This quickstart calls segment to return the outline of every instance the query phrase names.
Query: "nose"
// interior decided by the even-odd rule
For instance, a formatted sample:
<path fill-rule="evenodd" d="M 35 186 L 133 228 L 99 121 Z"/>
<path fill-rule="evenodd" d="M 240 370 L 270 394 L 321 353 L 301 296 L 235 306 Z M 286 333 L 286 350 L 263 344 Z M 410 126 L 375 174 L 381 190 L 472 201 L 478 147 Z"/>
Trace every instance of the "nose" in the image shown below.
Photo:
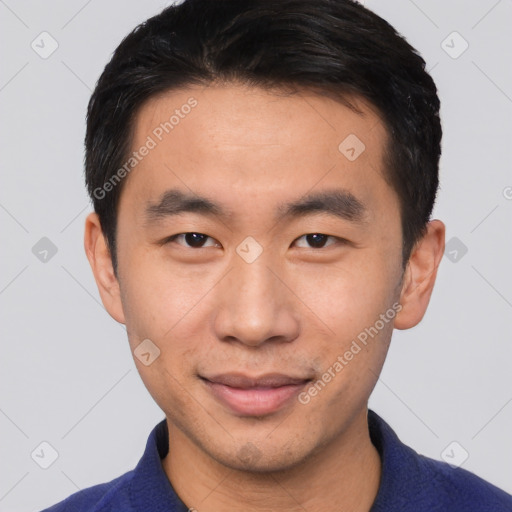
<path fill-rule="evenodd" d="M 234 266 L 217 288 L 218 298 L 217 302 L 218 306 L 214 323 L 216 334 L 220 340 L 240 343 L 252 347 L 256 347 L 268 342 L 290 342 L 297 338 L 300 331 L 299 312 L 297 304 L 292 293 L 277 269 L 269 264 L 262 254 L 257 260 L 251 263 L 247 263 L 240 258 L 234 262 Z"/>

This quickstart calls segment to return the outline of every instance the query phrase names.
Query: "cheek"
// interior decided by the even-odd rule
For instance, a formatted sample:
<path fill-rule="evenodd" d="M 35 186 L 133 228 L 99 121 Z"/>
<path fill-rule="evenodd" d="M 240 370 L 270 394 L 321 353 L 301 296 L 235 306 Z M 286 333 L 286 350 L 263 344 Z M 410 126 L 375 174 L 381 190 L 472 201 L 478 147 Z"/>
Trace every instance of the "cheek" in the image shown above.
<path fill-rule="evenodd" d="M 350 326 L 339 324 L 340 333 L 315 352 L 322 354 L 322 360 L 319 366 L 320 371 L 317 379 L 300 396 L 300 403 L 305 404 L 312 417 L 323 418 L 328 417 L 335 410 L 343 410 L 345 415 L 354 414 L 362 408 L 367 401 L 378 379 L 388 350 L 392 329 L 392 322 L 375 325 L 375 319 L 372 324 L 367 327 L 360 329 L 352 322 Z M 333 421 L 328 429 L 336 429 L 336 421 Z"/>
<path fill-rule="evenodd" d="M 196 399 L 194 398 L 195 390 L 189 388 L 185 379 L 171 366 L 167 357 L 163 354 L 148 367 L 141 365 L 137 362 L 138 370 L 141 378 L 150 395 L 162 410 L 172 415 L 177 422 L 181 422 L 181 418 L 186 422 L 187 415 L 193 416 L 198 404 Z"/>
<path fill-rule="evenodd" d="M 375 323 L 392 305 L 395 299 L 395 290 L 399 277 L 397 255 L 389 255 L 384 251 L 378 252 L 364 249 L 355 253 L 344 261 L 326 265 L 307 266 L 289 273 L 288 280 L 295 283 L 292 287 L 297 293 L 301 300 L 305 317 L 311 317 L 311 321 L 329 337 L 338 339 L 341 345 Z"/>
<path fill-rule="evenodd" d="M 346 406 L 348 410 L 357 410 L 368 397 L 376 382 L 386 356 L 393 328 L 393 320 L 400 307 L 395 298 L 396 281 L 399 277 L 396 255 L 368 250 L 364 256 L 362 250 L 358 258 L 315 273 L 302 273 L 300 279 L 303 284 L 301 297 L 314 313 L 315 325 L 322 329 L 324 335 L 315 348 L 309 346 L 305 349 L 313 357 L 321 356 L 317 366 L 321 374 L 320 381 L 310 396 L 304 396 L 305 401 L 311 400 L 312 410 Z"/>
<path fill-rule="evenodd" d="M 201 301 L 206 292 L 214 286 L 216 277 L 213 273 L 198 269 L 186 269 L 167 259 L 161 251 L 149 251 L 136 247 L 125 247 L 124 258 L 119 261 L 120 279 L 120 287 L 127 328 L 139 336 L 159 340 L 164 344 L 168 337 L 181 328 L 181 323 L 187 316 Z"/>

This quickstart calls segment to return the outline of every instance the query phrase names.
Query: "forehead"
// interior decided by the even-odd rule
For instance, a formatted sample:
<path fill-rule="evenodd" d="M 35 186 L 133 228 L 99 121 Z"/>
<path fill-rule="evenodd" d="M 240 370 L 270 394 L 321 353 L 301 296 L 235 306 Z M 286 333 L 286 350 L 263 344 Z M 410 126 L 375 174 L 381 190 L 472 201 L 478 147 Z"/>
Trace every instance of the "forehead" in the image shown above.
<path fill-rule="evenodd" d="M 153 134 L 158 140 L 160 136 L 170 142 L 169 135 L 178 140 L 186 134 L 187 139 L 196 143 L 198 149 L 212 145 L 295 145 L 306 137 L 315 146 L 321 145 L 331 148 L 341 136 L 353 133 L 373 146 L 387 137 L 380 118 L 373 106 L 360 97 L 350 96 L 337 102 L 331 94 L 322 95 L 305 89 L 293 93 L 281 88 L 266 89 L 240 84 L 224 84 L 173 90 L 151 97 L 142 107 L 136 116 L 134 146 L 139 145 L 148 134 Z M 354 108 L 348 107 L 344 102 L 351 104 Z"/>
<path fill-rule="evenodd" d="M 136 152 L 150 146 L 131 173 L 122 196 L 135 190 L 138 196 L 155 200 L 164 190 L 178 186 L 193 193 L 218 196 L 231 192 L 234 206 L 238 194 L 241 201 L 252 198 L 273 197 L 282 200 L 284 195 L 304 194 L 316 184 L 329 186 L 340 184 L 364 197 L 384 185 L 382 161 L 388 133 L 372 106 L 359 98 L 351 97 L 349 101 L 359 112 L 331 98 L 303 90 L 293 94 L 282 91 L 232 84 L 174 90 L 154 97 L 145 103 L 136 116 L 131 150 Z"/>

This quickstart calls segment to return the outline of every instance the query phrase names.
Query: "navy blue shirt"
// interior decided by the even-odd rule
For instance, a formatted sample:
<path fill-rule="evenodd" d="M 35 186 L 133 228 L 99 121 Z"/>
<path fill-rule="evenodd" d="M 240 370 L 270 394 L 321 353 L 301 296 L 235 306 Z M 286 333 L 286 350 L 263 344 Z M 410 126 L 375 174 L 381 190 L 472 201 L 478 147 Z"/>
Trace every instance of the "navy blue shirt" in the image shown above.
<path fill-rule="evenodd" d="M 374 411 L 369 411 L 368 418 L 370 435 L 372 442 L 380 454 L 382 465 L 381 481 L 376 499 L 370 512 L 512 512 L 512 496 L 469 472 L 418 454 L 400 441 L 392 429 Z M 42 512 L 188 512 L 188 508 L 175 493 L 163 469 L 161 461 L 168 453 L 168 433 L 166 421 L 162 420 L 152 431 L 148 439 L 145 451 L 136 468 L 109 482 L 93 486 L 78 492 Z"/>

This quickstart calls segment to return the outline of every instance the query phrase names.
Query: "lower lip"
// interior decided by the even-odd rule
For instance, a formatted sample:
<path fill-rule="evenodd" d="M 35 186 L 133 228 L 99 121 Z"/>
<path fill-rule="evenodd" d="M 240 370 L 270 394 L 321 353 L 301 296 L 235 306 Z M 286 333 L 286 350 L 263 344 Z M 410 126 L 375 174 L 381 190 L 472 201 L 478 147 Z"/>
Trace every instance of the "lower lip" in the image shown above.
<path fill-rule="evenodd" d="M 203 380 L 208 388 L 219 401 L 230 408 L 235 413 L 248 416 L 260 416 L 270 414 L 277 411 L 282 408 L 294 398 L 304 387 L 308 383 L 305 381 L 299 384 L 287 385 L 275 388 L 255 388 L 247 389 L 235 388 L 221 384 Z"/>

